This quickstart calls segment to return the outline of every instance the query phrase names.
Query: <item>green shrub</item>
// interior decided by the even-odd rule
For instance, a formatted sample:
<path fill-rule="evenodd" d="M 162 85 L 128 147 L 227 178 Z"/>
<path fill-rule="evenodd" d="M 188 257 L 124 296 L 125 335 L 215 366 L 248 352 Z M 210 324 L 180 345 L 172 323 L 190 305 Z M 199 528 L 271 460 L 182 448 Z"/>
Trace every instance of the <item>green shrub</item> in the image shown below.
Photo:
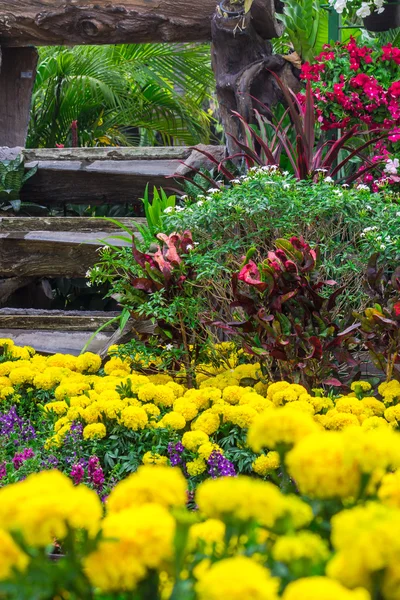
<path fill-rule="evenodd" d="M 301 236 L 319 246 L 321 254 L 321 266 L 327 278 L 334 279 L 346 287 L 338 303 L 338 311 L 348 312 L 348 307 L 361 308 L 367 303 L 367 297 L 362 284 L 369 256 L 376 252 L 380 253 L 390 271 L 397 267 L 400 256 L 400 239 L 398 235 L 400 224 L 400 197 L 383 190 L 379 193 L 372 193 L 364 186 L 355 189 L 333 185 L 321 172 L 320 182 L 299 181 L 272 168 L 265 168 L 252 171 L 246 176 L 234 181 L 231 187 L 224 190 L 209 190 L 208 195 L 186 200 L 186 205 L 168 213 L 164 222 L 167 232 L 190 230 L 203 249 L 201 267 L 214 279 L 228 270 L 235 269 L 240 265 L 242 256 L 253 246 L 257 248 L 260 259 L 271 249 L 273 240 L 280 237 Z"/>

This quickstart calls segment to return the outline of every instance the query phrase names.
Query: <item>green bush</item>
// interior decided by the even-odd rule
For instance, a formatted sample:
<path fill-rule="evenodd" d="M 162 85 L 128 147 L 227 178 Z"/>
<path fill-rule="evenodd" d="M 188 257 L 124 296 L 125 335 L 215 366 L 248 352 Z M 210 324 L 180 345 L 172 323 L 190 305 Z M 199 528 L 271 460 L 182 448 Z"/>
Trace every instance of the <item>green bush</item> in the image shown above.
<path fill-rule="evenodd" d="M 338 303 L 338 311 L 348 313 L 349 308 L 362 308 L 368 300 L 363 288 L 363 281 L 369 255 L 379 251 L 390 272 L 397 266 L 400 256 L 400 239 L 398 235 L 400 224 L 400 197 L 384 190 L 379 193 L 371 193 L 364 185 L 356 189 L 334 185 L 321 173 L 320 182 L 297 181 L 292 177 L 273 168 L 265 168 L 252 171 L 246 176 L 232 182 L 232 187 L 221 190 L 209 190 L 208 195 L 186 200 L 185 205 L 169 211 L 164 222 L 167 232 L 190 230 L 204 252 L 198 254 L 202 270 L 214 280 L 228 270 L 236 269 L 250 247 L 256 247 L 260 258 L 271 249 L 273 240 L 280 237 L 301 236 L 310 243 L 319 246 L 321 266 L 327 277 L 335 280 L 346 287 Z"/>

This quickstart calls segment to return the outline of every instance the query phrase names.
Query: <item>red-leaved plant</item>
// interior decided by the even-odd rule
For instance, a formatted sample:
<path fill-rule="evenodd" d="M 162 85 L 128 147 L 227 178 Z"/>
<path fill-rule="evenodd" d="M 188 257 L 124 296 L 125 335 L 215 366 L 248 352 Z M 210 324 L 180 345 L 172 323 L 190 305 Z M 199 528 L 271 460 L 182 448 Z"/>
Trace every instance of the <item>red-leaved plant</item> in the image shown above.
<path fill-rule="evenodd" d="M 263 373 L 271 380 L 284 380 L 292 382 L 300 382 L 310 389 L 321 384 L 342 385 L 337 377 L 343 365 L 355 368 L 357 364 L 348 351 L 348 347 L 355 342 L 353 335 L 360 325 L 356 322 L 341 332 L 333 316 L 336 298 L 344 288 L 338 288 L 329 295 L 321 295 L 321 290 L 327 286 L 336 286 L 336 281 L 318 279 L 318 250 L 311 248 L 303 239 L 294 237 L 289 240 L 279 239 L 275 242 L 276 249 L 269 252 L 266 259 L 257 264 L 250 257 L 254 255 L 254 249 L 245 257 L 240 272 L 235 274 L 232 279 L 233 302 L 232 307 L 240 310 L 236 320 L 229 322 L 219 322 L 215 324 L 230 334 L 241 338 L 244 350 L 259 359 Z"/>

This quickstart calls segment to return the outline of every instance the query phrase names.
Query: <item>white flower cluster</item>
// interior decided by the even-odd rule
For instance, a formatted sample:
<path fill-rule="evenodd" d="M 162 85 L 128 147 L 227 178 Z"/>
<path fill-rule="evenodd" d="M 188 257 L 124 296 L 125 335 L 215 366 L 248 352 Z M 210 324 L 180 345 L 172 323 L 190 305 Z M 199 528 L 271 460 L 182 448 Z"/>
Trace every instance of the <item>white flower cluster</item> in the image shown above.
<path fill-rule="evenodd" d="M 351 8 L 355 8 L 358 6 L 356 11 L 356 15 L 361 18 L 367 17 L 374 12 L 381 14 L 384 10 L 384 0 L 377 0 L 361 1 L 361 4 L 357 1 L 347 0 L 329 0 L 329 4 L 334 8 L 336 12 L 340 14 L 345 13 L 349 13 Z"/>

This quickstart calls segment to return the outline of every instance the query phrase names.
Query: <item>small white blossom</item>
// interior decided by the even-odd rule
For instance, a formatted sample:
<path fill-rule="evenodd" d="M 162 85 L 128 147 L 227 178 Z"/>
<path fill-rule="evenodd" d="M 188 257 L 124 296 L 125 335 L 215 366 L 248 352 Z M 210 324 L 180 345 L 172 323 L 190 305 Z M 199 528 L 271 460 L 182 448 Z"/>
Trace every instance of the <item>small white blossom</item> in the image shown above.
<path fill-rule="evenodd" d="M 366 205 L 365 208 L 366 210 L 371 211 L 373 210 L 371 206 L 370 205 Z"/>
<path fill-rule="evenodd" d="M 241 183 L 240 180 L 241 179 L 232 179 L 230 183 L 235 184 L 239 184 Z"/>
<path fill-rule="evenodd" d="M 282 187 L 284 188 L 282 189 L 288 189 L 290 188 L 290 184 L 288 183 L 283 183 Z"/>
<path fill-rule="evenodd" d="M 361 6 L 356 12 L 356 15 L 361 18 L 363 18 L 368 17 L 371 13 L 371 9 L 368 3 L 367 2 L 363 2 L 362 1 Z"/>
<path fill-rule="evenodd" d="M 288 176 L 289 175 L 289 171 L 283 171 L 283 176 Z"/>
<path fill-rule="evenodd" d="M 360 184 L 356 186 L 356 189 L 360 191 L 364 190 L 365 191 L 370 191 L 368 186 L 364 184 Z"/>
<path fill-rule="evenodd" d="M 328 170 L 329 169 L 322 168 L 318 168 L 320 169 L 316 169 L 316 172 L 326 173 Z"/>
<path fill-rule="evenodd" d="M 181 212 L 185 210 L 185 208 L 184 207 L 176 206 L 175 208 L 176 212 Z"/>
<path fill-rule="evenodd" d="M 378 228 L 377 226 L 372 226 L 364 228 L 363 232 L 367 233 L 368 232 L 375 230 L 379 229 Z"/>
<path fill-rule="evenodd" d="M 167 207 L 164 211 L 164 213 L 168 214 L 172 212 L 173 212 L 174 208 L 175 207 L 169 206 L 171 207 Z"/>
<path fill-rule="evenodd" d="M 186 248 L 188 249 L 186 250 L 192 250 L 193 249 L 193 245 L 189 244 L 188 244 Z"/>
<path fill-rule="evenodd" d="M 333 183 L 334 181 L 332 177 L 328 176 L 327 177 L 326 176 L 324 180 L 325 182 L 326 183 Z"/>
<path fill-rule="evenodd" d="M 196 202 L 197 206 L 201 206 L 205 203 L 204 202 L 200 200 L 199 202 L 198 200 L 197 204 Z"/>
<path fill-rule="evenodd" d="M 85 275 L 86 278 L 89 278 L 91 275 L 91 269 L 88 269 Z"/>
<path fill-rule="evenodd" d="M 87 287 L 91 287 L 92 285 L 93 284 L 89 281 L 86 282 Z"/>
<path fill-rule="evenodd" d="M 220 192 L 221 190 L 218 188 L 211 188 L 206 192 L 209 194 L 215 194 Z"/>
<path fill-rule="evenodd" d="M 343 189 L 344 188 L 346 188 L 350 187 L 349 184 L 342 184 Z"/>
<path fill-rule="evenodd" d="M 171 351 L 173 348 L 173 344 L 169 344 L 171 343 L 167 344 L 166 344 L 165 348 L 167 351 Z"/>
<path fill-rule="evenodd" d="M 186 195 L 182 195 L 181 197 L 181 201 L 182 200 L 184 201 L 188 199 L 188 196 Z"/>

